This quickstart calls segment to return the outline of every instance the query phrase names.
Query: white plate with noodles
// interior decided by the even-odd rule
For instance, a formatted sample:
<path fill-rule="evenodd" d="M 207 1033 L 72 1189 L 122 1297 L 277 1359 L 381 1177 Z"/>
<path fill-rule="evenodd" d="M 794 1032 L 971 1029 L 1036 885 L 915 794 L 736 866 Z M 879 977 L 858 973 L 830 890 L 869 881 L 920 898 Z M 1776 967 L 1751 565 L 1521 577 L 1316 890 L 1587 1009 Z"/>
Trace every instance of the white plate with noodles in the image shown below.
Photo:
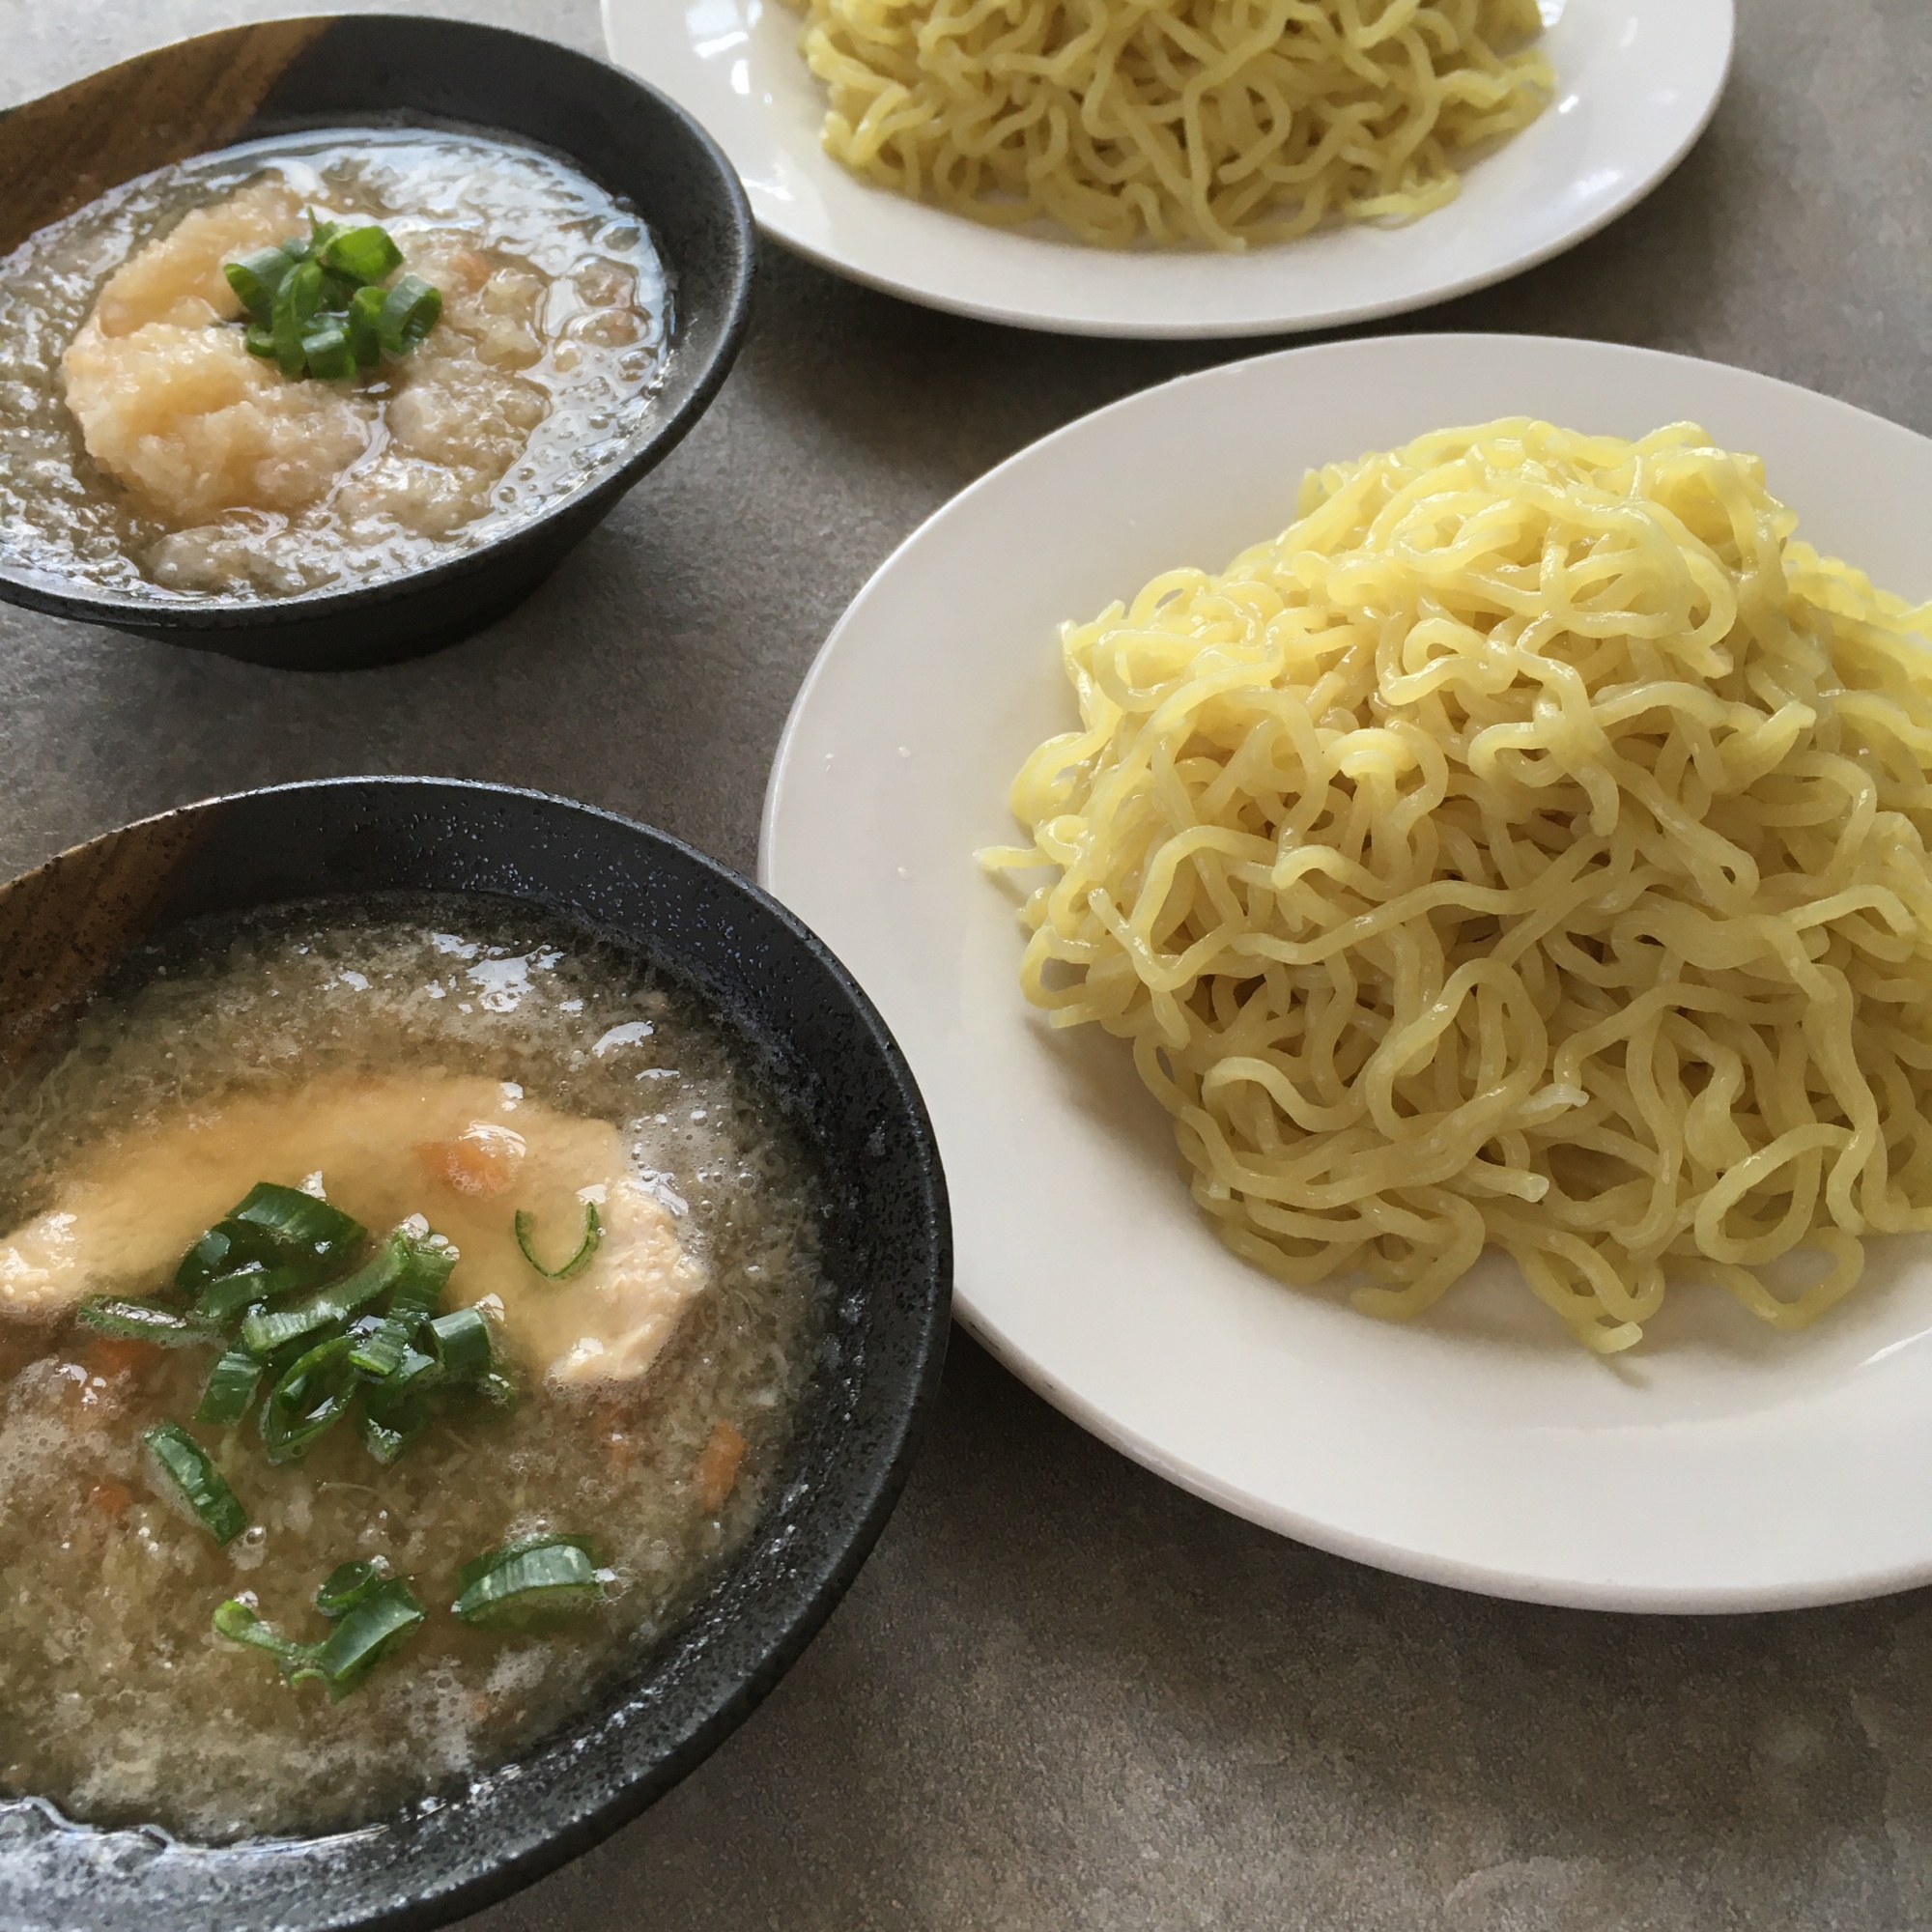
<path fill-rule="evenodd" d="M 1243 0 L 1129 10 L 1113 0 L 1078 15 L 1111 27 L 1098 47 L 1068 42 L 1060 0 L 1032 0 L 996 12 L 951 0 L 603 0 L 611 56 L 681 102 L 715 134 L 740 172 L 761 228 L 803 254 L 858 281 L 941 309 L 1037 328 L 1094 335 L 1210 338 L 1317 328 L 1402 312 L 1494 283 L 1573 246 L 1634 205 L 1676 166 L 1716 110 L 1735 32 L 1732 0 L 1313 0 L 1293 10 L 1326 24 L 1287 30 L 1288 0 L 1263 16 Z M 875 177 L 949 194 L 980 218 L 878 185 Z M 809 69 L 799 42 L 807 5 L 818 33 L 812 57 L 835 88 Z M 1079 240 L 1064 216 L 1113 246 Z M 865 177 L 826 151 L 830 136 Z"/>
<path fill-rule="evenodd" d="M 1029 448 L 961 494 L 889 559 L 833 633 L 794 705 L 766 798 L 760 878 L 827 940 L 882 1008 L 923 1086 L 946 1158 L 957 1236 L 957 1314 L 1005 1363 L 1101 1437 L 1200 1495 L 1315 1545 L 1418 1577 L 1528 1600 L 1699 1612 L 1840 1601 L 1932 1580 L 1932 1127 L 1918 1110 L 1932 1072 L 1932 656 L 1901 599 L 1932 598 L 1932 441 L 1841 404 L 1745 371 L 1631 348 L 1559 339 L 1422 335 L 1325 345 L 1213 369 L 1124 400 Z M 1095 735 L 1030 767 L 1050 866 L 990 872 L 975 854 L 1024 845 L 1008 789 L 1037 748 L 1082 724 L 1055 637 L 1065 619 L 1072 664 L 1089 668 Z M 1023 893 L 1067 880 L 1034 996 L 1106 1015 L 1136 1039 L 1175 1118 L 1101 1025 L 1056 1027 L 1021 993 Z M 1444 426 L 1522 415 L 1577 434 L 1500 428 L 1405 446 Z M 1748 451 L 1800 521 L 1792 538 L 1747 461 Z M 1857 1216 L 1907 1232 L 1852 1239 Z"/>

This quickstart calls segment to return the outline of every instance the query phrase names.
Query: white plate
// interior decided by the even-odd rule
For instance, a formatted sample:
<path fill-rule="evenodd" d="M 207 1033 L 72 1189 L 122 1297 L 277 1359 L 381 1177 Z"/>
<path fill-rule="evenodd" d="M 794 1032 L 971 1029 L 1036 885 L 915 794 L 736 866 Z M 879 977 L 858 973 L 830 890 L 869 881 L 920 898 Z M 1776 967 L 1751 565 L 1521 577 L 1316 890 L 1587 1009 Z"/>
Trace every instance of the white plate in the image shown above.
<path fill-rule="evenodd" d="M 1715 1288 L 1675 1292 L 1639 1352 L 1604 1361 L 1574 1343 L 1499 1262 L 1411 1326 L 1380 1323 L 1321 1293 L 1281 1288 L 1224 1250 L 1189 1199 L 1166 1116 L 1138 1084 L 1123 1044 L 1088 1028 L 1055 1036 L 1021 1000 L 1013 899 L 975 866 L 975 847 L 1012 839 L 1006 787 L 1028 751 L 1076 721 L 1055 633 L 1177 564 L 1215 568 L 1290 522 L 1303 468 L 1402 443 L 1427 429 L 1520 412 L 1632 437 L 1692 416 L 1726 445 L 1760 452 L 1809 538 L 1913 599 L 1932 596 L 1932 441 L 1840 403 L 1735 368 L 1624 347 L 1559 339 L 1419 334 L 1314 347 L 1214 369 L 1124 400 L 1032 446 L 968 489 L 907 541 L 858 597 L 818 658 L 794 706 L 767 793 L 759 874 L 853 969 L 898 1036 L 931 1108 L 949 1176 L 957 1237 L 957 1314 L 1003 1361 L 1096 1435 L 1193 1492 L 1315 1545 L 1407 1574 L 1504 1595 L 1589 1606 L 1704 1611 L 1836 1602 L 1932 1580 L 1932 1269 L 1923 1241 L 1893 1243 L 1854 1296 L 1807 1334 L 1774 1333 Z"/>
<path fill-rule="evenodd" d="M 851 278 L 941 309 L 1044 329 L 1101 336 L 1220 337 L 1317 328 L 1402 312 L 1496 282 L 1576 244 L 1634 205 L 1677 164 L 1713 114 L 1728 70 L 1734 28 L 1732 0 L 1544 0 L 1547 49 L 1559 76 L 1556 101 L 1528 128 L 1466 170 L 1462 195 L 1446 208 L 1400 230 L 1359 225 L 1236 256 L 1205 251 L 1103 251 L 1039 234 L 998 231 L 864 184 L 824 154 L 819 142 L 825 96 L 795 48 L 799 17 L 781 0 L 602 0 L 610 54 L 688 108 L 718 139 L 742 176 L 760 227 L 805 255 Z"/>

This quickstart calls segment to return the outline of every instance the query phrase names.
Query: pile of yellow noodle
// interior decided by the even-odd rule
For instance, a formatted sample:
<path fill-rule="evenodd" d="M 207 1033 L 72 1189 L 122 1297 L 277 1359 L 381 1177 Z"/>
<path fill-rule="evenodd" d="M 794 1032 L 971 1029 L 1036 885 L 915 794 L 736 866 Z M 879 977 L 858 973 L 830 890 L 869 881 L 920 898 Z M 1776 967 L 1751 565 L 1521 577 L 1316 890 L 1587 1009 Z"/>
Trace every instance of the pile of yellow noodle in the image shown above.
<path fill-rule="evenodd" d="M 1190 239 L 1228 249 L 1298 236 L 1332 218 L 1408 220 L 1453 200 L 1460 185 L 1453 157 L 1516 132 L 1542 111 L 1554 82 L 1548 61 L 1520 44 L 1541 31 L 1536 0 L 808 0 L 801 50 L 831 95 L 822 139 L 833 156 L 875 184 L 997 224 L 1052 216 L 1084 242 L 1112 246 Z"/>
<path fill-rule="evenodd" d="M 1761 466 L 1680 423 L 1633 443 L 1517 419 L 1445 432 L 1307 477 L 1296 524 L 1216 575 L 1175 569 L 1063 639 L 1084 728 L 1039 747 L 1013 784 L 1012 805 L 1035 843 L 983 855 L 993 867 L 1055 868 L 1026 904 L 1025 994 L 1062 1025 L 1092 1021 L 1131 1039 L 1140 1075 L 1172 1114 L 1198 1199 L 1235 1250 L 1292 1284 L 1359 1270 L 1358 1307 L 1391 1317 L 1424 1310 L 1491 1245 L 1514 1257 L 1534 1292 L 1596 1350 L 1630 1347 L 1676 1276 L 1715 1280 L 1779 1327 L 1805 1325 L 1857 1282 L 1866 1234 L 1932 1228 L 1932 605 L 1915 611 L 1793 537 L 1795 516 L 1766 493 Z M 1810 1287 L 1775 1293 L 1763 1270 L 1794 1250 L 1812 1251 Z"/>

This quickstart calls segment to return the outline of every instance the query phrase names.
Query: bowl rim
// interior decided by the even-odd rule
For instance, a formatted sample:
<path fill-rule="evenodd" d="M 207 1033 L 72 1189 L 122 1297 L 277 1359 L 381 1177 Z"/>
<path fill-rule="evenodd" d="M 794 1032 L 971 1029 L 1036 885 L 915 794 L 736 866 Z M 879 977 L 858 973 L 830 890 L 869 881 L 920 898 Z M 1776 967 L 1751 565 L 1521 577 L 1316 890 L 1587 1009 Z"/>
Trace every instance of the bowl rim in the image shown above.
<path fill-rule="evenodd" d="M 591 485 L 565 495 L 501 534 L 462 552 L 366 585 L 331 586 L 288 597 L 182 604 L 115 592 L 56 587 L 67 581 L 24 570 L 0 553 L 0 602 L 82 621 L 193 633 L 274 629 L 361 611 L 450 582 L 489 561 L 511 557 L 546 539 L 558 518 L 575 515 L 593 523 L 680 443 L 713 401 L 733 367 L 749 326 L 757 266 L 756 229 L 741 178 L 716 140 L 691 112 L 659 89 L 612 62 L 535 33 L 440 14 L 355 12 L 281 15 L 173 38 L 95 70 L 48 92 L 0 109 L 0 120 L 31 110 L 119 70 L 198 44 L 309 21 L 354 32 L 398 25 L 481 43 L 497 43 L 513 61 L 518 46 L 535 47 L 612 77 L 651 102 L 693 145 L 721 188 L 735 268 L 716 342 L 689 391 L 668 414 L 650 419 L 628 453 Z M 504 136 L 562 159 L 595 183 L 600 177 L 576 155 L 515 133 L 411 110 L 417 117 L 382 125 L 429 128 L 461 126 Z M 241 134 L 225 148 L 271 137 Z M 197 148 L 182 161 L 223 151 L 218 148 Z M 671 262 L 673 299 L 679 286 L 677 263 Z"/>
<path fill-rule="evenodd" d="M 624 1774 L 600 1802 L 565 1805 L 562 1820 L 505 1855 L 465 1859 L 424 1886 L 411 1884 L 407 1845 L 387 1863 L 396 1880 L 392 1901 L 373 1912 L 312 1918 L 289 1915 L 287 1925 L 310 1932 L 425 1932 L 500 1901 L 588 1850 L 635 1818 L 694 1770 L 756 1709 L 818 1634 L 867 1560 L 899 1498 L 938 1400 L 950 1337 L 954 1244 L 943 1166 L 932 1123 L 910 1066 L 881 1014 L 849 971 L 805 922 L 754 883 L 677 837 L 624 814 L 545 791 L 488 781 L 372 774 L 295 781 L 205 797 L 107 829 L 0 883 L 8 891 L 128 832 L 285 795 L 335 792 L 450 797 L 457 805 L 504 799 L 592 820 L 695 867 L 710 886 L 778 925 L 829 980 L 882 1057 L 890 1089 L 915 1123 L 924 1212 L 934 1232 L 929 1260 L 916 1277 L 923 1293 L 913 1374 L 900 1379 L 891 1428 L 874 1433 L 863 1475 L 851 1484 L 844 1535 L 824 1547 L 818 1560 L 791 1564 L 794 1584 L 775 1620 L 775 1634 L 755 1640 L 756 1662 L 680 1718 L 675 1740 L 638 1771 Z M 403 1821 L 392 1816 L 342 1833 L 308 1838 L 251 1837 L 219 1847 L 174 1839 L 152 1826 L 99 1827 L 68 1819 L 49 1800 L 33 1794 L 0 1798 L 0 1820 L 35 1814 L 73 1842 L 84 1861 L 116 1841 L 210 1861 L 209 1904 L 218 1896 L 220 1867 L 242 1856 L 274 1860 L 354 1841 Z M 524 1763 L 589 1732 L 624 1703 L 685 1637 L 734 1573 L 735 1558 L 651 1647 L 644 1667 L 513 1763 Z M 574 915 L 531 891 L 499 895 L 571 919 Z M 55 1932 L 57 1920 L 23 1921 L 18 1932 Z M 440 1815 L 460 1813 L 472 1795 L 466 1792 L 440 1806 Z M 738 1557 L 758 1548 L 756 1526 Z M 0 1880 L 9 1859 L 0 1835 Z"/>

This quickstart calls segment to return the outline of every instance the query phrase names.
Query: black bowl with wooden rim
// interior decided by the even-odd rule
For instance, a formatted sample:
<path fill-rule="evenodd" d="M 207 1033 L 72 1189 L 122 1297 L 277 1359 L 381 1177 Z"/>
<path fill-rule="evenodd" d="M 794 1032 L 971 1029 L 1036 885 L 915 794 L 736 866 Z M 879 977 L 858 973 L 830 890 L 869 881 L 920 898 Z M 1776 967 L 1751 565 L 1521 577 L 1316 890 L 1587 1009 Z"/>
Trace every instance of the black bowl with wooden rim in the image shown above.
<path fill-rule="evenodd" d="M 271 136 L 319 128 L 461 128 L 548 150 L 636 209 L 649 225 L 671 278 L 672 327 L 664 382 L 625 449 L 590 482 L 474 548 L 386 581 L 283 597 L 170 598 L 101 589 L 27 564 L 0 529 L 0 598 L 30 608 L 282 668 L 346 669 L 397 661 L 446 646 L 494 619 L 522 599 L 696 423 L 726 376 L 748 323 L 755 235 L 742 186 L 718 146 L 683 109 L 642 82 L 594 58 L 529 36 L 457 20 L 373 14 L 306 17 L 234 28 L 163 46 L 0 115 L 0 257 L 112 188 L 177 161 Z"/>
<path fill-rule="evenodd" d="M 523 1756 L 513 1778 L 482 1776 L 467 1790 L 346 1834 L 199 1848 L 143 1829 L 102 1830 L 68 1822 L 43 1798 L 0 1790 L 0 1923 L 11 1932 L 425 1928 L 475 1911 L 574 1856 L 638 1813 L 698 1762 L 753 1709 L 804 1648 L 858 1571 L 895 1504 L 937 1388 L 951 1312 L 951 1231 L 939 1156 L 916 1085 L 878 1013 L 822 943 L 764 894 L 665 835 L 584 807 L 499 786 L 430 780 L 356 779 L 287 785 L 196 805 L 107 834 L 0 888 L 0 1066 L 109 975 L 128 950 L 188 920 L 288 902 L 401 893 L 473 894 L 536 905 L 627 948 L 695 989 L 743 1037 L 785 1095 L 822 1186 L 821 1263 L 830 1299 L 816 1366 L 801 1397 L 784 1463 L 752 1530 L 682 1622 L 588 1713 Z"/>

